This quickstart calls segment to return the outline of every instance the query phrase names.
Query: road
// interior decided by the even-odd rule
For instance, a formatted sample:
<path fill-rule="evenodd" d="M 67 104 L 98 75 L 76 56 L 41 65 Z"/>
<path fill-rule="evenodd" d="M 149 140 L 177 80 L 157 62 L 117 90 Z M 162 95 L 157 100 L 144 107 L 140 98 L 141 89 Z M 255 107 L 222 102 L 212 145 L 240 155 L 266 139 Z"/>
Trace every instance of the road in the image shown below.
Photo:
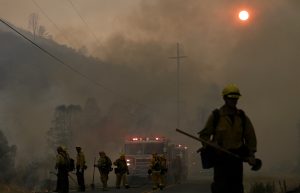
<path fill-rule="evenodd" d="M 119 189 L 115 189 L 115 187 L 109 187 L 108 191 L 102 191 L 102 190 L 99 184 L 96 184 L 95 190 L 92 190 L 88 187 L 86 191 L 88 193 L 95 193 L 104 192 L 115 193 L 113 192 L 120 193 L 152 193 L 156 192 L 173 193 L 200 193 L 198 192 L 205 193 L 210 193 L 210 181 L 208 180 L 191 180 L 180 184 L 172 184 L 168 185 L 162 190 L 152 190 L 152 188 L 151 184 L 138 185 L 132 186 L 128 189 L 123 188 Z M 69 192 L 77 192 L 72 190 Z"/>

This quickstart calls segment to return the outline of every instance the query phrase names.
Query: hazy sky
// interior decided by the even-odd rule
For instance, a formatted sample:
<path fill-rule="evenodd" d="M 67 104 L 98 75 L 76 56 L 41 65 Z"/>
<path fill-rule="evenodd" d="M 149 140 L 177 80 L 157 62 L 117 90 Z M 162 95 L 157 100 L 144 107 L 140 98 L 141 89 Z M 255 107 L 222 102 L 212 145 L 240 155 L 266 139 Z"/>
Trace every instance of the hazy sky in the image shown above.
<path fill-rule="evenodd" d="M 29 15 L 36 12 L 39 16 L 39 23 L 46 27 L 47 31 L 58 41 L 77 47 L 87 46 L 88 48 L 92 44 L 99 45 L 113 32 L 122 28 L 123 26 L 122 20 L 124 16 L 128 15 L 132 10 L 138 6 L 140 0 L 89 0 L 85 1 L 81 0 L 77 1 L 71 0 L 11 0 L 13 1 L 5 0 L 1 0 L 0 3 L 1 18 L 6 19 L 17 26 L 28 30 L 28 25 Z"/>
<path fill-rule="evenodd" d="M 28 29 L 28 16 L 33 12 L 39 14 L 39 22 L 57 42 L 79 48 L 83 46 L 87 47 L 90 54 L 96 56 L 109 63 L 131 66 L 137 69 L 148 68 L 150 72 L 161 73 L 160 69 L 174 71 L 174 67 L 164 67 L 175 65 L 175 61 L 170 61 L 167 57 L 176 55 L 176 42 L 180 43 L 181 53 L 188 56 L 182 68 L 182 92 L 188 110 L 201 106 L 201 97 L 207 93 L 205 102 L 210 101 L 205 106 L 212 109 L 222 105 L 222 99 L 216 100 L 221 95 L 211 97 L 203 85 L 216 85 L 216 90 L 220 91 L 225 84 L 232 82 L 236 83 L 241 87 L 242 97 L 239 104 L 248 114 L 256 128 L 259 143 L 258 148 L 258 155 L 268 163 L 276 164 L 286 161 L 293 165 L 299 151 L 299 126 L 300 116 L 299 104 L 300 92 L 298 84 L 299 80 L 300 40 L 300 4 L 298 0 L 213 0 L 115 0 L 0 0 L 0 17 L 21 28 Z M 250 21 L 243 23 L 237 20 L 237 12 L 242 8 L 250 9 Z M 51 20 L 45 17 L 44 12 Z M 78 12 L 74 10 L 73 5 Z"/>

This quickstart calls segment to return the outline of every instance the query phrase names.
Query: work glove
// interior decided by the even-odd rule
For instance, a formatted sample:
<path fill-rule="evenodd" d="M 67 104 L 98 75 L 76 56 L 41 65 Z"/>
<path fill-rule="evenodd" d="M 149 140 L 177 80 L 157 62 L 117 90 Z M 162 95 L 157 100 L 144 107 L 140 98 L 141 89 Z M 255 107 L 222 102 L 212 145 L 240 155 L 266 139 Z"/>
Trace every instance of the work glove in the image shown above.
<path fill-rule="evenodd" d="M 260 170 L 260 169 L 262 166 L 262 162 L 261 160 L 254 157 L 254 156 L 250 156 L 246 158 L 246 160 L 251 167 L 252 165 L 251 170 L 256 171 Z"/>
<path fill-rule="evenodd" d="M 247 158 L 246 159 L 249 165 L 253 166 L 254 164 L 255 166 L 256 160 L 254 156 L 251 156 Z"/>

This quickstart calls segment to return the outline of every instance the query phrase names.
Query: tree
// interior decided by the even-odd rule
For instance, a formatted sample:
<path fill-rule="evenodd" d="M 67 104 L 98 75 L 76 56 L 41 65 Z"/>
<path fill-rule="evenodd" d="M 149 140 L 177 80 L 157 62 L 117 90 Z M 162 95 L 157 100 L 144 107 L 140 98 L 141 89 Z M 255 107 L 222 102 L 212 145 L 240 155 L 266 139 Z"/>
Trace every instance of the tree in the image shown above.
<path fill-rule="evenodd" d="M 29 21 L 28 26 L 31 31 L 32 29 L 33 36 L 34 41 L 37 33 L 38 33 L 39 27 L 39 17 L 37 13 L 31 13 L 29 16 Z"/>
<path fill-rule="evenodd" d="M 0 166 L 1 170 L 0 175 L 0 181 L 8 182 L 14 178 L 15 170 L 15 159 L 17 147 L 15 145 L 9 146 L 8 143 L 7 139 L 1 130 L 0 131 Z"/>
<path fill-rule="evenodd" d="M 72 133 L 77 124 L 73 124 L 78 121 L 79 121 L 81 111 L 82 111 L 81 107 L 78 105 L 71 105 L 67 106 L 63 105 L 59 105 L 61 106 L 56 107 L 54 114 L 54 118 L 52 122 L 52 126 L 47 133 L 48 137 L 48 144 L 52 149 L 56 149 L 57 146 L 63 145 L 66 147 L 70 147 L 73 145 L 72 136 L 73 138 L 73 133 Z"/>

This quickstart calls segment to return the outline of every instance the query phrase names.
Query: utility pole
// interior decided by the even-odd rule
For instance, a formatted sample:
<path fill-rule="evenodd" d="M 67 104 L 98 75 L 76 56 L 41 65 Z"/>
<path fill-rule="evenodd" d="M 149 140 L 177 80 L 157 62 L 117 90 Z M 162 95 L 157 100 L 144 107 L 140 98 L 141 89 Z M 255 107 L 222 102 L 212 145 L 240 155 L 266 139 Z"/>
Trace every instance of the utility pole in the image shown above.
<path fill-rule="evenodd" d="M 181 56 L 179 52 L 179 43 L 177 43 L 177 55 L 174 57 L 168 57 L 171 59 L 176 59 L 177 61 L 177 128 L 180 128 L 180 117 L 181 119 L 180 114 L 180 59 L 188 57 L 186 56 Z"/>

